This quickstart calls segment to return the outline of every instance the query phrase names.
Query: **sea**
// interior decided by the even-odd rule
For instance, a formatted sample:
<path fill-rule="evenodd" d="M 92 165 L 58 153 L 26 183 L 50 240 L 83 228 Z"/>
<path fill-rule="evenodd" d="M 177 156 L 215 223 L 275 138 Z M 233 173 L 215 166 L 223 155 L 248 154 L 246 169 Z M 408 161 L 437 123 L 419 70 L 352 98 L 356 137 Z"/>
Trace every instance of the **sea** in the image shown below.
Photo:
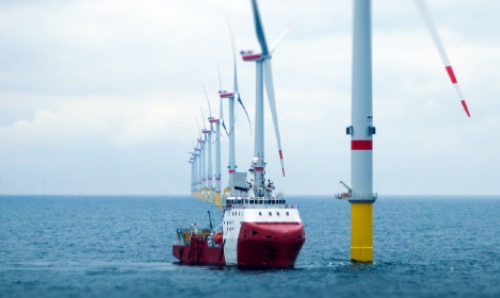
<path fill-rule="evenodd" d="M 214 226 L 220 223 L 222 211 L 212 204 L 187 196 L 2 196 L 0 198 L 0 297 L 275 297 L 500 297 L 500 196 L 379 196 L 374 205 L 374 262 L 370 264 L 351 263 L 350 258 L 350 207 L 348 202 L 337 200 L 330 196 L 289 196 L 287 202 L 298 205 L 306 233 L 306 241 L 299 255 L 294 269 L 244 271 L 233 268 L 179 266 L 172 254 L 172 245 L 176 238 L 176 228 L 185 228 L 195 223 L 199 226 L 209 226 L 208 210 Z"/>

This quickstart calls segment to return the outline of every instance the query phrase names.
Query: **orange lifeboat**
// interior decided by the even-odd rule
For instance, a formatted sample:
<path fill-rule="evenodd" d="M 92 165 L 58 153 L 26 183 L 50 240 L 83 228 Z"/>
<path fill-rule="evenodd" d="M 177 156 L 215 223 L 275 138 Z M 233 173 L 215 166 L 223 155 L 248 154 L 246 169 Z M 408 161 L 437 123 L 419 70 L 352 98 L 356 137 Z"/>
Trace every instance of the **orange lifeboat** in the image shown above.
<path fill-rule="evenodd" d="M 223 238 L 222 233 L 218 232 L 220 233 L 216 233 L 213 237 L 213 241 L 218 244 L 222 244 L 223 240 Z"/>

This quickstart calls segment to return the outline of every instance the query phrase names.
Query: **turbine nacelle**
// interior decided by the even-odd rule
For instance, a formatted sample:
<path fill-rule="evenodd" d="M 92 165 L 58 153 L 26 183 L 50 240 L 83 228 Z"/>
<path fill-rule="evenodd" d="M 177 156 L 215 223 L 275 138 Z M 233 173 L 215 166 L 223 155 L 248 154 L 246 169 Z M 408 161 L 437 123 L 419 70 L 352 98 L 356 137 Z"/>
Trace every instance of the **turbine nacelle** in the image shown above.
<path fill-rule="evenodd" d="M 242 57 L 243 61 L 250 62 L 263 60 L 263 57 L 261 53 L 254 53 L 254 51 L 250 50 L 248 51 L 241 51 L 240 53 Z"/>
<path fill-rule="evenodd" d="M 220 92 L 219 90 L 219 94 L 220 98 L 230 98 L 234 97 L 234 93 L 229 92 L 225 90 L 221 90 Z"/>

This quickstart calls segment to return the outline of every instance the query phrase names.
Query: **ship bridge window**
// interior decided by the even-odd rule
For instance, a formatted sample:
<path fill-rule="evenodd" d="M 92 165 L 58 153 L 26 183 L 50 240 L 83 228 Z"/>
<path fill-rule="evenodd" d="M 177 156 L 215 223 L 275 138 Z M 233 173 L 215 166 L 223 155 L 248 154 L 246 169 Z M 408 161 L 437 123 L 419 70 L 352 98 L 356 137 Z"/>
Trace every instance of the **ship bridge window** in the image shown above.
<path fill-rule="evenodd" d="M 289 212 L 287 210 L 286 215 L 289 216 Z"/>
<path fill-rule="evenodd" d="M 269 216 L 272 216 L 272 212 L 269 212 Z"/>
<path fill-rule="evenodd" d="M 259 212 L 259 216 L 263 215 L 262 214 L 262 212 Z"/>
<path fill-rule="evenodd" d="M 281 213 L 277 212 L 277 216 L 280 216 L 280 214 Z"/>

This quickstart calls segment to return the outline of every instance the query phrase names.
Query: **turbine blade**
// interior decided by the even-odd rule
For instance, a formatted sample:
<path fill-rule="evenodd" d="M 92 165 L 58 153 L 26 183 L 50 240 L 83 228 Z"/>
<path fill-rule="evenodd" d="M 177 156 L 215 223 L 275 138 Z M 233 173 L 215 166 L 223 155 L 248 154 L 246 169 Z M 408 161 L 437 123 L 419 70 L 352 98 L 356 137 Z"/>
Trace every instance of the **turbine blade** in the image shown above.
<path fill-rule="evenodd" d="M 221 123 L 223 127 L 226 132 L 227 136 L 229 136 L 229 133 L 226 126 L 224 121 L 222 119 L 222 123 Z"/>
<path fill-rule="evenodd" d="M 265 35 L 262 24 L 258 7 L 256 0 L 252 0 L 252 6 L 255 24 L 255 28 L 257 36 L 262 52 L 262 56 L 265 57 L 269 55 L 269 52 L 266 40 Z"/>
<path fill-rule="evenodd" d="M 211 108 L 208 96 L 208 94 L 204 85 L 202 85 L 205 93 L 209 109 L 209 115 L 210 119 L 212 117 L 211 112 Z"/>
<path fill-rule="evenodd" d="M 414 0 L 430 33 L 444 65 L 447 73 L 451 81 L 455 88 L 457 94 L 464 110 L 468 117 L 470 117 L 470 113 L 463 95 L 458 83 L 452 67 L 450 63 L 441 41 L 434 23 L 429 11 L 424 1 L 422 0 Z"/>
<path fill-rule="evenodd" d="M 239 93 L 237 95 L 238 97 L 238 101 L 242 107 L 247 117 L 248 123 L 249 121 L 250 130 L 250 134 L 252 134 L 252 124 L 248 113 L 241 99 L 241 97 Z"/>
<path fill-rule="evenodd" d="M 294 26 L 295 24 L 293 23 L 289 25 L 284 31 L 274 42 L 271 46 L 271 54 L 273 54 L 275 50 L 281 41 Z"/>
<path fill-rule="evenodd" d="M 272 73 L 271 59 L 267 59 L 263 62 L 264 74 L 264 80 L 268 99 L 272 115 L 275 131 L 277 141 L 278 149 L 282 171 L 283 176 L 285 176 L 284 164 L 280 136 L 279 128 L 278 123 L 278 118 L 276 109 L 274 89 Z"/>
<path fill-rule="evenodd" d="M 199 134 L 200 139 L 201 137 L 201 131 L 198 121 L 196 117 L 194 117 L 196 122 Z"/>
<path fill-rule="evenodd" d="M 200 108 L 202 115 L 203 123 L 202 121 L 203 125 L 203 128 L 206 129 L 206 125 L 205 120 L 206 118 L 205 117 L 201 103 L 199 103 Z"/>
<path fill-rule="evenodd" d="M 236 53 L 234 37 L 232 31 L 229 21 L 227 21 L 230 37 L 232 49 L 233 59 L 233 88 L 234 93 L 237 93 L 238 91 L 238 83 L 237 68 L 237 64 Z"/>
<path fill-rule="evenodd" d="M 236 51 L 233 33 L 229 22 L 228 23 L 228 28 L 230 35 L 232 47 L 234 74 L 233 96 L 236 98 L 236 95 L 238 101 L 242 107 L 247 117 L 248 121 L 250 125 L 250 132 L 251 130 L 251 123 L 249 115 L 241 99 L 238 88 L 238 83 L 237 66 Z"/>
<path fill-rule="evenodd" d="M 219 113 L 220 117 L 219 118 L 221 122 L 222 127 L 223 127 L 226 132 L 227 136 L 229 136 L 229 134 L 226 127 L 224 120 L 223 112 L 222 99 L 221 97 L 220 102 L 220 109 Z"/>
<path fill-rule="evenodd" d="M 221 78 L 220 69 L 218 64 L 217 61 L 215 61 L 218 75 L 219 83 L 219 90 L 222 90 L 222 82 Z"/>

